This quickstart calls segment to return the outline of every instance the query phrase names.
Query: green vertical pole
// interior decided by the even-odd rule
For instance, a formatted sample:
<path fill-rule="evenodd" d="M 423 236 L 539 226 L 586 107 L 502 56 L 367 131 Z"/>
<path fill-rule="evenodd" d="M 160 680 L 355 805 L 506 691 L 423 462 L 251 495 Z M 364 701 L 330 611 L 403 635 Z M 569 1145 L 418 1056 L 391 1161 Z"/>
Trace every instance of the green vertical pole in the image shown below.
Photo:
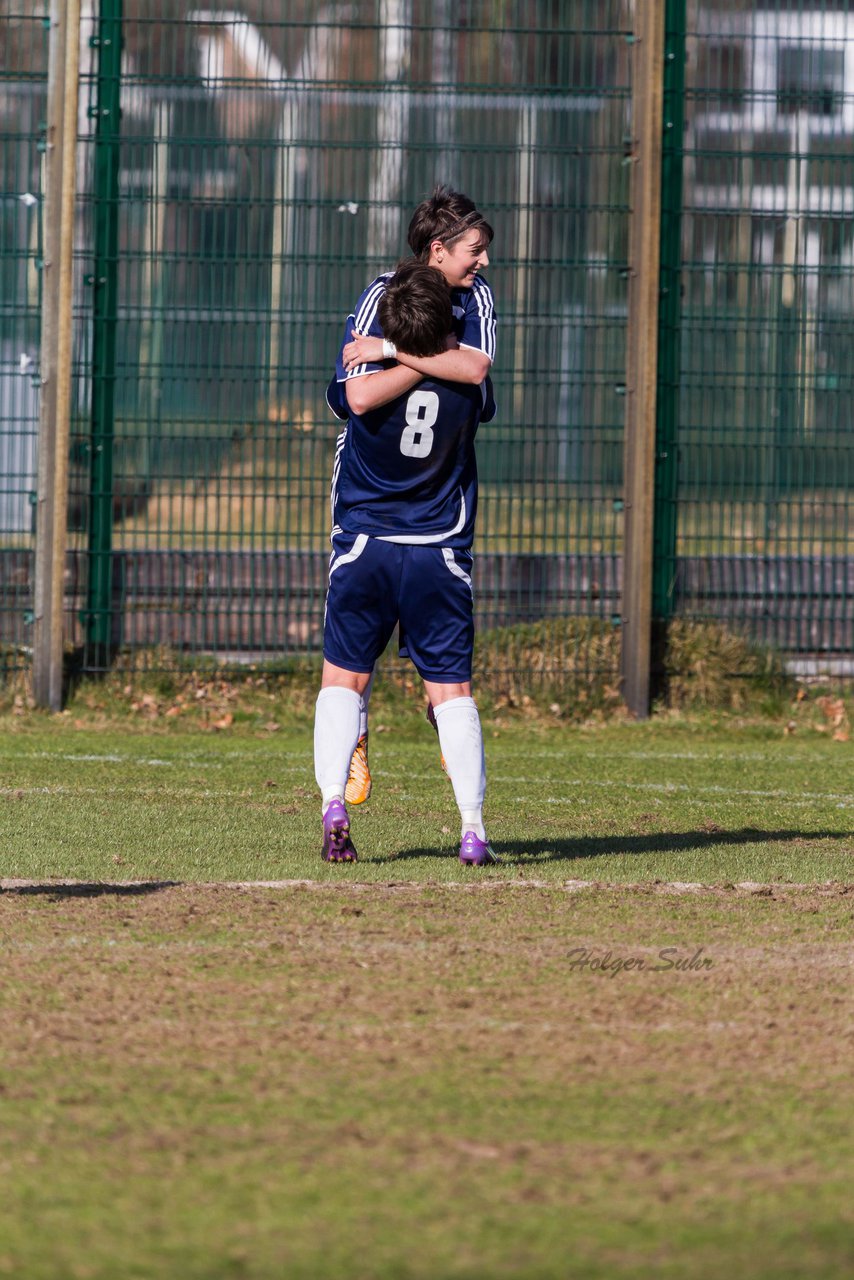
<path fill-rule="evenodd" d="M 682 264 L 681 223 L 683 189 L 684 105 L 686 49 L 686 0 L 667 0 L 665 14 L 663 105 L 660 282 L 655 487 L 653 527 L 653 618 L 666 621 L 672 614 L 676 559 L 678 480 L 677 456 L 680 365 Z"/>
<path fill-rule="evenodd" d="M 88 647 L 87 664 L 97 667 L 107 664 L 111 634 L 113 463 L 118 267 L 120 84 L 122 34 L 122 0 L 101 0 L 98 33 L 95 38 L 98 56 L 94 172 L 94 270 L 89 280 L 93 288 L 92 395 L 90 429 L 91 466 L 90 470 L 89 563 L 86 621 Z"/>

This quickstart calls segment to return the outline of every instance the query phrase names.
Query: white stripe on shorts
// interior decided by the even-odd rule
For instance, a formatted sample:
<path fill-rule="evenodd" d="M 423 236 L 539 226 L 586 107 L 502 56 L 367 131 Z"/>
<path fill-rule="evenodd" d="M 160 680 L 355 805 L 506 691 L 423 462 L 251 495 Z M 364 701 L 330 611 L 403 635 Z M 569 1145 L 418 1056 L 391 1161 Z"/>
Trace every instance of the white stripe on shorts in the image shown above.
<path fill-rule="evenodd" d="M 368 535 L 358 535 L 350 552 L 336 558 L 334 550 L 331 555 L 328 579 L 331 583 L 332 574 L 343 565 L 355 561 L 363 552 L 368 542 Z M 324 607 L 324 627 L 325 627 L 328 610 L 328 591 Z"/>
<path fill-rule="evenodd" d="M 357 560 L 364 550 L 368 542 L 368 535 L 362 534 L 357 536 L 352 548 L 349 552 L 338 557 L 331 562 L 329 572 L 329 578 L 331 579 L 332 574 L 343 565 Z"/>
<path fill-rule="evenodd" d="M 472 588 L 471 577 L 459 565 L 456 561 L 454 555 L 453 550 L 449 548 L 442 548 L 442 555 L 447 567 L 451 573 L 464 581 L 471 592 Z"/>

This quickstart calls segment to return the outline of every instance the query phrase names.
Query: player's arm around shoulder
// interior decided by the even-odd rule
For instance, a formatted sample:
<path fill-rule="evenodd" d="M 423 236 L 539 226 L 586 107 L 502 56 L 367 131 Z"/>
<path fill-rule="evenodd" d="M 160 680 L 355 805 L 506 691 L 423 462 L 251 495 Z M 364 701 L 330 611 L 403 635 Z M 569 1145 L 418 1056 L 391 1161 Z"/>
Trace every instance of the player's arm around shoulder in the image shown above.
<path fill-rule="evenodd" d="M 360 416 L 380 408 L 407 393 L 423 379 L 421 374 L 400 364 L 394 364 L 392 367 L 371 373 L 370 376 L 349 377 L 344 384 L 347 402 L 351 413 Z"/>
<path fill-rule="evenodd" d="M 453 347 L 438 355 L 426 357 L 414 357 L 398 351 L 397 358 L 400 363 L 424 376 L 443 381 L 479 385 L 487 375 L 491 366 L 490 360 L 482 352 L 460 347 L 455 342 Z"/>
<path fill-rule="evenodd" d="M 496 317 L 491 287 L 483 277 L 477 276 L 471 288 L 453 292 L 455 341 L 449 350 L 440 355 L 418 359 L 398 352 L 398 360 L 428 377 L 480 386 L 490 372 L 496 353 Z"/>

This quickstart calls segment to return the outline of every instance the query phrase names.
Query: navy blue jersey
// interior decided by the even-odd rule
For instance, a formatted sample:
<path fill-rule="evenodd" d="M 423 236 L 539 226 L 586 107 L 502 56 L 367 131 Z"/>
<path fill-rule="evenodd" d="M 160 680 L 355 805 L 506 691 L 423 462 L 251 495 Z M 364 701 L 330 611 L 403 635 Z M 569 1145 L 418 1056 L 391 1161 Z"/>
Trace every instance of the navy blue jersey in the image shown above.
<path fill-rule="evenodd" d="M 477 474 L 473 440 L 481 421 L 488 421 L 496 414 L 490 379 L 479 386 L 424 378 L 412 391 L 359 417 L 348 408 L 344 383 L 352 376 L 368 376 L 390 366 L 387 362 L 366 363 L 346 372 L 342 358 L 343 346 L 351 339 L 352 331 L 383 337 L 375 312 L 392 273 L 380 276 L 365 290 L 346 323 L 336 365 L 336 376 L 328 387 L 327 400 L 334 413 L 348 424 L 337 440 L 332 486 L 333 533 L 364 534 L 389 541 L 464 549 L 472 544 L 477 503 Z M 480 349 L 492 359 L 495 351 L 495 318 L 491 291 L 486 281 L 478 278 L 471 289 L 452 289 L 453 330 L 460 345 Z"/>
<path fill-rule="evenodd" d="M 479 423 L 493 417 L 495 410 L 489 379 L 479 386 L 425 379 L 405 395 L 361 416 L 349 412 L 347 424 L 337 441 L 332 486 L 333 533 L 365 534 L 387 541 L 465 549 L 472 544 L 477 503 L 477 477 L 474 442 Z M 334 379 L 328 393 L 330 405 L 341 417 L 343 386 Z"/>

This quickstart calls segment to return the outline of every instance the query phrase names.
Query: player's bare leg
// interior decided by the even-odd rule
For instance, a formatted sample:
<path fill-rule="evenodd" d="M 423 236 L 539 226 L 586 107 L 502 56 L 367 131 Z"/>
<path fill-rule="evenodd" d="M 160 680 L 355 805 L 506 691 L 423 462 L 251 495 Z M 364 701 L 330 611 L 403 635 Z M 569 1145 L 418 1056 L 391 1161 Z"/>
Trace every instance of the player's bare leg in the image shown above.
<path fill-rule="evenodd" d="M 438 728 L 435 716 L 433 704 L 430 702 L 427 707 L 426 716 L 428 722 L 438 735 Z M 440 758 L 441 767 L 446 774 L 448 773 L 445 757 L 441 753 Z"/>
<path fill-rule="evenodd" d="M 372 790 L 372 781 L 368 759 L 368 744 L 369 740 L 368 721 L 368 709 L 373 682 L 373 672 L 362 696 L 362 706 L 359 735 L 350 763 L 344 798 L 347 804 L 358 805 L 368 800 Z"/>

